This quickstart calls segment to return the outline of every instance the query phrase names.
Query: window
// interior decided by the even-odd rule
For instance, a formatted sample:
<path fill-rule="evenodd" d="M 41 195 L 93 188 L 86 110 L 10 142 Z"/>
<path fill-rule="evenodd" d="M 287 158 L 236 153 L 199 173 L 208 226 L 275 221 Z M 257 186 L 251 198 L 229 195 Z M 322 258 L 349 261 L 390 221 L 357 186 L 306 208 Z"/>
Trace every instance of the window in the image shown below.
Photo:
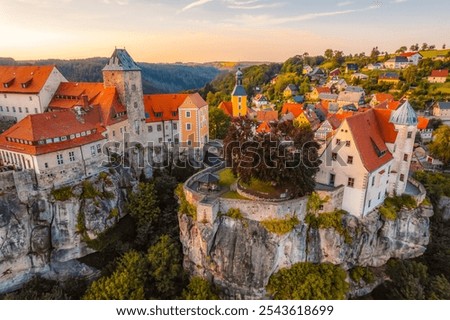
<path fill-rule="evenodd" d="M 29 101 L 32 101 L 33 100 L 32 96 L 29 96 Z"/>
<path fill-rule="evenodd" d="M 375 184 L 375 177 L 376 176 L 372 177 L 372 181 L 371 185 L 374 186 Z"/>
<path fill-rule="evenodd" d="M 186 125 L 186 130 L 189 131 L 191 130 L 191 125 L 192 124 L 188 123 Z"/>
<path fill-rule="evenodd" d="M 97 152 L 99 155 L 102 151 L 101 144 L 97 144 Z"/>
<path fill-rule="evenodd" d="M 346 147 L 350 147 L 351 145 L 351 141 L 346 141 Z"/>
<path fill-rule="evenodd" d="M 91 146 L 90 148 L 91 154 L 91 156 L 95 156 L 96 154 L 95 146 Z"/>
<path fill-rule="evenodd" d="M 156 112 L 155 115 L 155 117 L 160 118 L 162 117 L 163 113 L 161 112 Z"/>
<path fill-rule="evenodd" d="M 335 161 L 337 160 L 337 153 L 332 153 L 332 160 Z"/>
<path fill-rule="evenodd" d="M 353 156 L 348 156 L 347 163 L 349 164 L 353 164 Z"/>
<path fill-rule="evenodd" d="M 400 176 L 399 180 L 403 182 L 404 182 L 405 175 L 404 174 L 400 174 Z"/>
<path fill-rule="evenodd" d="M 25 111 L 28 115 L 29 111 L 29 108 L 27 107 L 26 106 Z"/>
<path fill-rule="evenodd" d="M 159 143 L 162 143 L 163 139 L 161 138 L 158 139 Z"/>
<path fill-rule="evenodd" d="M 116 134 L 115 130 L 113 130 L 112 135 L 114 138 L 116 135 Z"/>
<path fill-rule="evenodd" d="M 408 155 L 406 154 L 404 154 L 403 161 L 407 162 L 408 160 Z"/>
<path fill-rule="evenodd" d="M 8 113 L 9 111 L 9 107 L 7 105 L 6 110 Z"/>
<path fill-rule="evenodd" d="M 16 112 L 16 108 L 14 107 L 12 107 L 13 112 L 15 113 Z"/>
<path fill-rule="evenodd" d="M 336 139 L 336 145 L 340 145 L 341 141 L 340 139 Z"/>
<path fill-rule="evenodd" d="M 173 123 L 173 130 L 177 130 L 177 123 Z"/>
<path fill-rule="evenodd" d="M 371 206 L 371 200 L 369 200 L 368 204 L 368 208 L 372 207 Z"/>
<path fill-rule="evenodd" d="M 192 141 L 190 140 L 187 141 L 189 147 L 190 146 L 192 145 Z"/>
<path fill-rule="evenodd" d="M 191 116 L 191 112 L 190 111 L 186 111 L 186 118 L 190 118 Z"/>
<path fill-rule="evenodd" d="M 378 200 L 380 200 L 381 196 L 381 192 L 379 192 L 378 195 Z"/>
<path fill-rule="evenodd" d="M 34 108 L 34 113 L 37 114 L 38 113 L 38 109 L 36 108 Z"/>
<path fill-rule="evenodd" d="M 348 185 L 347 183 L 348 187 L 354 187 L 355 179 L 353 178 L 348 178 Z"/>
<path fill-rule="evenodd" d="M 149 125 L 148 127 L 148 131 L 149 133 L 153 132 L 153 128 L 152 125 Z"/>
<path fill-rule="evenodd" d="M 172 116 L 175 117 L 177 116 L 177 112 L 175 111 L 176 112 L 172 112 Z"/>
<path fill-rule="evenodd" d="M 57 164 L 60 165 L 64 164 L 63 155 L 61 154 L 57 154 Z"/>
<path fill-rule="evenodd" d="M 72 150 L 70 153 L 69 151 L 69 160 L 70 162 L 74 162 L 75 160 L 75 154 Z"/>
<path fill-rule="evenodd" d="M 412 132 L 409 131 L 407 134 L 407 137 L 408 139 L 412 138 Z"/>
<path fill-rule="evenodd" d="M 45 164 L 44 162 L 44 166 L 47 170 L 49 167 L 49 166 L 47 162 Z"/>
<path fill-rule="evenodd" d="M 161 124 L 158 124 L 157 126 L 157 130 L 158 132 L 162 131 L 162 127 Z"/>
<path fill-rule="evenodd" d="M 179 144 L 179 138 L 175 137 L 174 142 L 176 143 L 174 144 Z"/>
<path fill-rule="evenodd" d="M 241 103 L 242 101 L 242 97 L 238 97 L 238 102 Z"/>

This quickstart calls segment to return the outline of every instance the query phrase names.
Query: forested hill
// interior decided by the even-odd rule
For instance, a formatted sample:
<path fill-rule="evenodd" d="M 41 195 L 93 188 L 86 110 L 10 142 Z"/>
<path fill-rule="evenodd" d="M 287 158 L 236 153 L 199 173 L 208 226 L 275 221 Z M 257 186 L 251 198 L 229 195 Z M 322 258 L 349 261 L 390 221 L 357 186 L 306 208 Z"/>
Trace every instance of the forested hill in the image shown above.
<path fill-rule="evenodd" d="M 174 93 L 188 90 L 199 89 L 203 87 L 214 79 L 221 71 L 217 68 L 213 66 L 186 64 L 164 64 L 138 63 L 142 69 L 143 87 L 145 93 Z M 32 65 L 30 64 L 42 65 L 55 64 L 65 77 L 70 81 L 102 82 L 102 68 L 107 64 L 108 58 L 95 58 L 68 60 L 51 59 L 34 61 L 17 61 L 11 58 L 0 58 L 0 65 Z"/>

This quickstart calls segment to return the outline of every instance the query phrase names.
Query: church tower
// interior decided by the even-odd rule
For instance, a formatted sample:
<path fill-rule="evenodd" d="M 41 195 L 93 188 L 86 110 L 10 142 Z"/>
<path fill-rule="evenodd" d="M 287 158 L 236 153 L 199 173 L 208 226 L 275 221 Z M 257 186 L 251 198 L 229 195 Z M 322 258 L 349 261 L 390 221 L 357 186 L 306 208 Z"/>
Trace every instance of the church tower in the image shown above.
<path fill-rule="evenodd" d="M 118 49 L 116 48 L 108 63 L 103 69 L 103 78 L 105 87 L 110 87 L 112 86 L 116 88 L 121 102 L 126 107 L 129 125 L 129 143 L 137 142 L 145 146 L 147 142 L 145 131 L 145 115 L 143 97 L 143 90 L 142 85 L 141 70 L 125 49 Z"/>
<path fill-rule="evenodd" d="M 408 101 L 407 101 L 391 114 L 390 122 L 393 123 L 397 132 L 397 137 L 395 141 L 392 154 L 393 154 L 394 160 L 390 171 L 389 186 L 388 191 L 390 195 L 400 195 L 405 192 L 407 184 L 415 138 L 417 131 L 418 118 L 414 110 Z"/>
<path fill-rule="evenodd" d="M 245 89 L 242 84 L 243 82 L 243 73 L 239 67 L 236 76 L 236 84 L 233 91 L 231 96 L 232 108 L 232 113 L 233 117 L 246 116 L 248 111 L 247 109 L 248 107 L 247 94 Z"/>

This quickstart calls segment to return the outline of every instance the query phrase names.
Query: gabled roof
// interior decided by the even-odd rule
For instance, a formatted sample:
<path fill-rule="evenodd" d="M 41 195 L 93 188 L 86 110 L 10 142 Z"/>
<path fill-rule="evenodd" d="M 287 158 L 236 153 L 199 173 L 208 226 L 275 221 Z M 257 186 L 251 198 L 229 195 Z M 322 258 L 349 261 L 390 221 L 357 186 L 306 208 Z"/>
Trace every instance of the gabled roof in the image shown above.
<path fill-rule="evenodd" d="M 323 93 L 325 94 L 329 93 L 327 94 L 331 93 L 331 89 L 328 87 L 316 87 L 315 89 L 319 94 Z"/>
<path fill-rule="evenodd" d="M 359 113 L 345 120 L 353 137 L 353 140 L 363 163 L 364 167 L 371 173 L 393 159 L 392 155 L 389 151 L 383 138 L 379 124 L 374 110 L 372 109 L 363 113 Z"/>
<path fill-rule="evenodd" d="M 379 103 L 387 101 L 388 102 L 393 101 L 394 99 L 393 95 L 386 93 L 378 93 L 374 94 L 374 99 Z"/>
<path fill-rule="evenodd" d="M 271 122 L 278 121 L 278 112 L 276 111 L 258 111 L 257 114 L 256 118 L 258 122 Z"/>
<path fill-rule="evenodd" d="M 439 109 L 443 109 L 446 110 L 450 109 L 450 102 L 446 102 L 440 101 L 441 102 L 437 102 L 436 105 Z"/>
<path fill-rule="evenodd" d="M 338 101 L 349 102 L 357 104 L 360 102 L 363 96 L 363 92 L 352 92 L 344 91 L 340 93 L 339 94 L 337 100 Z"/>
<path fill-rule="evenodd" d="M 394 72 L 388 72 L 381 74 L 379 77 L 379 79 L 399 79 L 399 74 Z"/>
<path fill-rule="evenodd" d="M 447 78 L 449 74 L 449 70 L 442 69 L 444 70 L 433 70 L 431 73 L 431 77 L 442 77 Z"/>
<path fill-rule="evenodd" d="M 199 93 L 195 93 L 191 94 L 188 94 L 184 102 L 180 107 L 184 108 L 185 107 L 190 107 L 188 108 L 194 107 L 199 108 L 199 109 L 204 107 L 207 106 L 207 102 L 201 97 Z"/>
<path fill-rule="evenodd" d="M 420 130 L 424 130 L 428 128 L 429 123 L 429 119 L 421 116 L 419 116 L 418 119 L 418 123 L 417 128 Z"/>
<path fill-rule="evenodd" d="M 256 130 L 259 133 L 269 133 L 271 130 L 271 128 L 269 124 L 265 121 L 261 123 Z"/>
<path fill-rule="evenodd" d="M 118 49 L 116 48 L 113 53 L 108 63 L 103 69 L 103 70 L 108 71 L 140 71 L 141 69 L 140 68 L 128 53 L 125 49 Z"/>
<path fill-rule="evenodd" d="M 177 120 L 179 119 L 178 109 L 180 105 L 184 102 L 188 95 L 189 94 L 153 94 L 151 95 L 144 95 L 144 104 L 146 119 L 147 123 L 164 121 Z M 159 118 L 155 114 L 160 114 Z"/>
<path fill-rule="evenodd" d="M 56 66 L 0 66 L 0 93 L 31 93 L 36 94 L 41 91 Z"/>
<path fill-rule="evenodd" d="M 285 91 L 288 90 L 294 92 L 298 91 L 298 87 L 297 86 L 293 84 L 289 84 L 285 89 Z"/>
<path fill-rule="evenodd" d="M 303 104 L 291 103 L 285 103 L 282 108 L 281 114 L 284 115 L 290 113 L 292 113 L 295 119 L 296 118 L 302 113 L 303 113 Z"/>
<path fill-rule="evenodd" d="M 417 54 L 422 55 L 418 52 L 403 52 L 405 53 L 401 53 L 400 56 L 405 57 L 409 57 L 413 56 Z"/>
<path fill-rule="evenodd" d="M 378 109 L 396 110 L 399 107 L 401 103 L 398 101 L 387 101 L 387 100 L 385 101 L 380 103 L 373 108 Z"/>
<path fill-rule="evenodd" d="M 362 87 L 356 86 L 347 86 L 345 89 L 345 91 L 350 92 L 364 92 L 364 89 Z"/>
<path fill-rule="evenodd" d="M 101 134 L 98 126 L 98 122 L 100 118 L 100 111 L 98 106 L 84 116 L 78 116 L 71 110 L 66 110 L 58 112 L 51 112 L 29 115 L 0 135 L 0 148 L 7 150 L 36 155 L 63 150 L 83 145 L 89 143 L 105 139 Z M 52 143 L 43 143 L 50 139 L 53 139 Z M 53 143 L 55 138 L 62 141 Z M 20 142 L 12 141 L 15 139 L 22 141 Z M 64 137 L 64 142 L 59 138 Z M 37 143 L 40 141 L 44 142 L 41 144 Z"/>
<path fill-rule="evenodd" d="M 233 111 L 232 102 L 228 101 L 223 101 L 219 104 L 218 108 L 222 110 L 224 113 L 230 117 L 234 116 L 233 115 Z"/>

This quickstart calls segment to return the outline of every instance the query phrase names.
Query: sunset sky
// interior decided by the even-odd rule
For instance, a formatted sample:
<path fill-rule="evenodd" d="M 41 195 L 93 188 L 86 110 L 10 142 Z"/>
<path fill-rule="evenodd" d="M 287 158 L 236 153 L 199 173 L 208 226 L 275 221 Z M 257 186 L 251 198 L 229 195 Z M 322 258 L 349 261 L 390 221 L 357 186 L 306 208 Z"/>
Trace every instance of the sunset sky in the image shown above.
<path fill-rule="evenodd" d="M 321 54 L 328 48 L 342 50 L 346 53 L 370 53 L 371 47 L 378 46 L 381 51 L 396 51 L 400 46 L 426 42 L 440 48 L 445 42 L 450 48 L 450 0 L 397 0 L 357 1 L 335 0 L 305 1 L 277 0 L 273 1 L 257 0 L 22 0 L 10 1 L 0 0 L 0 57 L 12 57 L 17 59 L 66 58 L 83 58 L 97 56 L 109 56 L 115 47 L 126 47 L 135 60 L 143 62 L 201 62 L 222 60 L 229 61 L 283 61 L 296 54 L 307 52 L 312 55 Z"/>

